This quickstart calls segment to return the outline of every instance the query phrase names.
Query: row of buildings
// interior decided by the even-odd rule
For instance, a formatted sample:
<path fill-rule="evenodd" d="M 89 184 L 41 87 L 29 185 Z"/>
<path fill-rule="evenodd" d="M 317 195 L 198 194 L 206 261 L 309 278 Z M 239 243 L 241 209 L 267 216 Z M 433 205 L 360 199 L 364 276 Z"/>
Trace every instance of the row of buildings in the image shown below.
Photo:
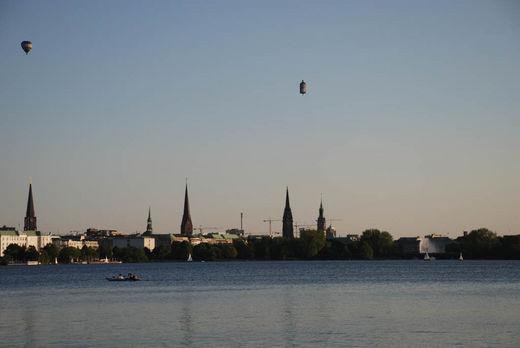
<path fill-rule="evenodd" d="M 48 244 L 56 244 L 59 248 L 68 247 L 81 248 L 85 247 L 98 248 L 100 244 L 105 244 L 111 247 L 126 248 L 126 247 L 147 248 L 152 251 L 156 246 L 165 245 L 169 246 L 174 242 L 188 241 L 194 245 L 201 243 L 230 243 L 234 240 L 243 236 L 243 230 L 230 229 L 223 233 L 214 233 L 194 235 L 189 204 L 188 189 L 186 184 L 184 208 L 180 234 L 154 234 L 150 208 L 148 214 L 147 227 L 145 232 L 132 235 L 126 235 L 116 230 L 112 230 L 89 228 L 83 233 L 63 236 L 44 234 L 37 230 L 37 219 L 35 213 L 32 189 L 32 183 L 30 183 L 26 214 L 24 221 L 24 231 L 19 231 L 14 227 L 0 226 L 0 256 L 3 256 L 6 249 L 10 244 L 15 244 L 25 248 L 33 247 L 39 251 Z"/>
<path fill-rule="evenodd" d="M 102 243 L 112 247 L 124 248 L 128 247 L 145 248 L 152 250 L 156 247 L 162 245 L 170 246 L 174 242 L 188 241 L 194 245 L 201 243 L 232 243 L 235 239 L 244 237 L 244 231 L 240 229 L 231 229 L 223 233 L 193 234 L 194 229 L 191 217 L 187 184 L 185 190 L 183 215 L 179 234 L 154 234 L 152 223 L 151 210 L 149 208 L 146 231 L 132 235 L 125 235 L 119 231 L 90 228 L 84 233 L 65 236 L 44 234 L 37 230 L 37 219 L 35 213 L 32 189 L 32 183 L 30 183 L 26 214 L 24 221 L 24 231 L 17 231 L 14 227 L 0 226 L 0 256 L 3 256 L 5 250 L 9 244 L 16 244 L 26 248 L 33 246 L 38 251 L 50 242 L 61 248 L 70 247 L 83 248 L 84 246 L 96 248 Z M 396 244 L 400 245 L 404 253 L 410 255 L 423 254 L 427 252 L 431 254 L 441 254 L 445 252 L 446 246 L 453 241 L 449 237 L 438 235 L 430 235 L 423 237 L 404 237 L 397 240 Z M 316 230 L 324 233 L 327 239 L 334 239 L 346 243 L 353 242 L 359 239 L 359 235 L 349 235 L 337 239 L 335 228 L 331 226 L 327 227 L 322 200 L 319 209 L 319 213 L 316 223 Z M 282 222 L 282 237 L 287 238 L 295 238 L 293 217 L 290 205 L 289 192 L 287 187 L 284 212 Z M 298 231 L 301 232 L 308 228 L 314 226 L 306 225 Z"/>

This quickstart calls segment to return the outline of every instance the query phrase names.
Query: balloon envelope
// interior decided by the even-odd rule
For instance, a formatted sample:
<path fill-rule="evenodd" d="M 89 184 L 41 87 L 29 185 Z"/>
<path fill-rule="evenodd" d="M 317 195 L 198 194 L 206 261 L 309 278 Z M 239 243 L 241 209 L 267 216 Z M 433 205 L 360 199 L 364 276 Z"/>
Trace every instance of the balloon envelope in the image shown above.
<path fill-rule="evenodd" d="M 25 51 L 26 55 L 27 55 L 32 48 L 32 43 L 29 41 L 23 41 L 21 44 L 22 49 Z"/>
<path fill-rule="evenodd" d="M 302 79 L 302 82 L 300 84 L 300 94 L 305 94 L 306 92 L 306 84 Z"/>

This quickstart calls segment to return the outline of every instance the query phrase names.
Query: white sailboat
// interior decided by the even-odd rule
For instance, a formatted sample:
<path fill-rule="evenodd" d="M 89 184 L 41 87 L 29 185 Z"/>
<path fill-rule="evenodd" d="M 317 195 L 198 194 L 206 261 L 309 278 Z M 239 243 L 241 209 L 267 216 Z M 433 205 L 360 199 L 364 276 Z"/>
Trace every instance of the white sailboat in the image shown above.
<path fill-rule="evenodd" d="M 193 261 L 191 253 L 190 253 L 187 259 L 188 263 L 189 262 Z"/>

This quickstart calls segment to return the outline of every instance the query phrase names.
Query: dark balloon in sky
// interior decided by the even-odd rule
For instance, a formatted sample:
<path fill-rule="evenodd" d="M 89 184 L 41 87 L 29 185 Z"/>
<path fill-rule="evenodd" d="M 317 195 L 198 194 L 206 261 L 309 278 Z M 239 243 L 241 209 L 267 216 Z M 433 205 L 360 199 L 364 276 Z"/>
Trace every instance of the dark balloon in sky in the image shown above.
<path fill-rule="evenodd" d="M 306 87 L 306 83 L 302 80 L 300 84 L 300 94 L 306 94 L 307 89 Z"/>
<path fill-rule="evenodd" d="M 23 41 L 21 44 L 22 49 L 25 51 L 26 55 L 27 55 L 32 48 L 32 43 L 29 41 Z"/>

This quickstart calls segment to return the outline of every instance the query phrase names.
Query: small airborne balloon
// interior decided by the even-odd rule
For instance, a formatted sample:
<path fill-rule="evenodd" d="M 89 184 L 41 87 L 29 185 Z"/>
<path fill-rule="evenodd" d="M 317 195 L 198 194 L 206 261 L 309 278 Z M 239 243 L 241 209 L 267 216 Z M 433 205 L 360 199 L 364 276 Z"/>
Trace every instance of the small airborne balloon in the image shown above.
<path fill-rule="evenodd" d="M 32 43 L 29 41 L 23 41 L 21 44 L 22 49 L 25 51 L 26 55 L 27 55 L 32 48 Z"/>
<path fill-rule="evenodd" d="M 300 94 L 306 94 L 306 83 L 302 80 L 300 84 Z"/>

